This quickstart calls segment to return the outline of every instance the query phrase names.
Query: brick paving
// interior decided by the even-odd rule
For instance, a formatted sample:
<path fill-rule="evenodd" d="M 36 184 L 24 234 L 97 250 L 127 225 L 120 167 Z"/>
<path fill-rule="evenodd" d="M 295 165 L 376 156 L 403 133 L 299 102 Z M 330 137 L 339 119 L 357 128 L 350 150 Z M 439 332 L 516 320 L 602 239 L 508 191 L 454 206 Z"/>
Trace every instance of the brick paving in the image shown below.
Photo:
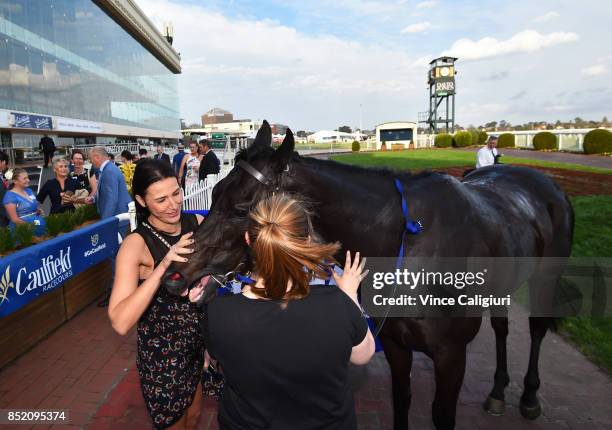
<path fill-rule="evenodd" d="M 112 331 L 104 309 L 90 306 L 0 372 L 0 408 L 62 408 L 70 410 L 71 426 L 33 426 L 33 428 L 140 429 L 151 428 L 142 397 L 135 367 L 136 340 L 134 331 L 122 338 Z M 518 403 L 528 358 L 528 328 L 526 316 L 515 310 L 511 313 L 511 324 L 509 340 L 509 366 L 511 383 L 507 390 L 507 409 L 505 417 L 492 417 L 482 411 L 481 404 L 491 387 L 494 370 L 494 333 L 485 319 L 478 337 L 469 345 L 466 376 L 459 402 L 457 421 L 457 429 L 489 429 L 495 426 L 497 430 L 522 428 L 533 429 L 612 429 L 612 378 L 585 359 L 580 353 L 555 334 L 548 334 L 543 344 L 540 368 L 542 384 L 540 395 L 544 415 L 534 422 L 523 420 L 518 411 Z M 390 373 L 382 352 L 378 353 L 368 365 L 351 371 L 360 430 L 391 429 Z M 434 392 L 432 362 L 422 354 L 416 352 L 412 375 L 413 397 L 410 420 L 413 429 L 431 429 L 430 407 Z M 217 429 L 215 401 L 209 399 L 205 403 L 199 429 Z M 16 429 L 29 428 L 23 425 L 12 427 Z"/>

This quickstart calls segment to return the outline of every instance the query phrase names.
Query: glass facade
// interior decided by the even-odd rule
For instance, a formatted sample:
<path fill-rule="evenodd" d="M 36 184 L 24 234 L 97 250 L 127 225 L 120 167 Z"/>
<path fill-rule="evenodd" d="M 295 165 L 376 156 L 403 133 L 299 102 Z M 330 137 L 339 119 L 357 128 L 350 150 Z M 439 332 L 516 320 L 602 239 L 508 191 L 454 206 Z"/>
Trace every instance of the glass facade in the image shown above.
<path fill-rule="evenodd" d="M 49 115 L 173 132 L 180 129 L 176 76 L 90 0 L 0 0 L 0 108 Z"/>

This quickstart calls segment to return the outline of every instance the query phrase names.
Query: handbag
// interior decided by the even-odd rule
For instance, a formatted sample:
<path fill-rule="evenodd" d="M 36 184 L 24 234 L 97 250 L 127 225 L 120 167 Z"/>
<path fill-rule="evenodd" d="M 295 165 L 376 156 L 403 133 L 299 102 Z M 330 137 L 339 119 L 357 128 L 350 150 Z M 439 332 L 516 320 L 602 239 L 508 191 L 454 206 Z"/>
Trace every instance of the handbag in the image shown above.
<path fill-rule="evenodd" d="M 225 383 L 225 379 L 221 371 L 219 370 L 211 363 L 208 368 L 203 372 L 202 377 L 202 388 L 204 396 L 209 396 L 214 397 L 218 402 L 222 396 Z"/>

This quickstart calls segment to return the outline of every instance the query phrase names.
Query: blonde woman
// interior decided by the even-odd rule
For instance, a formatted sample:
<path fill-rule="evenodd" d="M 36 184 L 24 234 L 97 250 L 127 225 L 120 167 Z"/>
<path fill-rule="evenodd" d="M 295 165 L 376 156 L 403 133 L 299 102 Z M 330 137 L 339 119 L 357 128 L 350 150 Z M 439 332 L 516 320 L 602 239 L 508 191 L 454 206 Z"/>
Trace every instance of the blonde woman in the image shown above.
<path fill-rule="evenodd" d="M 36 226 L 35 235 L 40 236 L 45 235 L 45 222 L 42 216 L 42 210 L 33 192 L 29 187 L 30 181 L 27 173 L 24 169 L 15 168 L 12 176 L 13 188 L 6 192 L 2 201 L 9 219 L 9 228 L 14 228 L 15 225 L 25 223 L 31 223 Z"/>
<path fill-rule="evenodd" d="M 86 203 L 86 198 L 73 198 L 74 192 L 82 188 L 79 181 L 69 176 L 69 165 L 67 160 L 61 158 L 55 160 L 53 163 L 55 178 L 46 181 L 40 190 L 36 198 L 42 204 L 48 196 L 51 202 L 50 214 L 60 213 L 68 211 L 73 211 L 75 208 L 74 203 Z"/>
<path fill-rule="evenodd" d="M 341 246 L 337 243 L 320 243 L 315 240 L 308 214 L 299 202 L 284 195 L 276 195 L 260 202 L 250 214 L 245 240 L 250 247 L 254 263 L 254 283 L 243 288 L 242 294 L 217 298 L 208 305 L 206 336 L 207 349 L 222 367 L 226 380 L 218 417 L 221 429 L 259 428 L 264 429 L 357 429 L 352 389 L 348 379 L 349 363 L 361 365 L 368 362 L 374 353 L 374 340 L 357 302 L 357 289 L 366 273 L 358 252 L 353 259 L 348 251 L 343 274 L 334 278 L 338 286 L 310 285 L 314 277 L 327 277 L 328 266 Z M 201 295 L 202 286 L 190 291 L 190 298 L 196 302 Z"/>

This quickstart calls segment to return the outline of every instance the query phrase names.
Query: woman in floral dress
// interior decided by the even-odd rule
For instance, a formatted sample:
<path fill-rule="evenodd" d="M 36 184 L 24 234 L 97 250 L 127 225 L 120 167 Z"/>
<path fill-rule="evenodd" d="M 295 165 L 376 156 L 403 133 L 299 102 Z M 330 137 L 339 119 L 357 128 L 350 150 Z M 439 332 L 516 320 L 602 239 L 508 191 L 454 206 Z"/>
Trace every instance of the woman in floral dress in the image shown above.
<path fill-rule="evenodd" d="M 132 184 L 138 220 L 138 228 L 124 240 L 117 256 L 116 272 L 108 309 L 108 314 L 114 329 L 120 334 L 126 335 L 137 324 L 137 365 L 144 399 L 155 429 L 196 429 L 200 415 L 202 392 L 201 381 L 204 364 L 204 345 L 201 330 L 202 314 L 196 305 L 190 302 L 187 291 L 184 296 L 171 295 L 161 284 L 163 276 L 172 262 L 186 262 L 193 250 L 192 233 L 202 221 L 202 217 L 181 212 L 183 196 L 173 169 L 169 163 L 159 160 L 142 160 L 137 164 Z"/>
<path fill-rule="evenodd" d="M 199 152 L 197 143 L 193 142 L 189 144 L 190 153 L 183 158 L 179 171 L 179 178 L 183 178 L 183 172 L 185 172 L 184 188 L 186 193 L 187 194 L 193 185 L 199 183 L 199 169 L 202 156 Z"/>

